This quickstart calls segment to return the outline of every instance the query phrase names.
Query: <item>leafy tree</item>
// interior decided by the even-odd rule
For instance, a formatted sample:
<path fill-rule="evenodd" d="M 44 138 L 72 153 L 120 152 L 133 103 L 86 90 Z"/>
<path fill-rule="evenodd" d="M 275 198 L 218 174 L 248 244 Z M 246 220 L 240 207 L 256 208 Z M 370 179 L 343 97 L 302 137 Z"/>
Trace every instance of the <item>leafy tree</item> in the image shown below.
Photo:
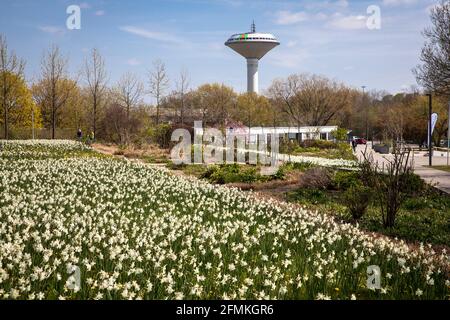
<path fill-rule="evenodd" d="M 338 141 L 346 141 L 347 139 L 347 134 L 348 130 L 344 128 L 338 128 L 338 129 L 331 132 L 332 136 Z"/>
<path fill-rule="evenodd" d="M 271 121 L 270 104 L 269 100 L 265 97 L 254 93 L 245 93 L 238 96 L 237 101 L 237 105 L 234 111 L 233 118 L 235 121 L 239 121 L 243 123 L 248 127 L 261 126 L 266 126 L 271 125 Z"/>
<path fill-rule="evenodd" d="M 236 102 L 236 95 L 233 90 L 233 89 L 222 84 L 212 83 L 214 84 L 206 84 L 199 87 L 193 94 L 193 107 L 201 114 L 202 120 L 205 124 L 217 124 L 224 127 L 229 119 L 231 110 L 232 110 Z"/>
<path fill-rule="evenodd" d="M 18 106 L 17 99 L 17 95 L 14 94 L 14 81 L 10 81 L 14 78 L 10 75 L 16 75 L 22 78 L 25 62 L 17 57 L 14 52 L 9 52 L 6 40 L 0 33 L 0 84 L 1 88 L 0 95 L 0 103 L 3 113 L 4 139 L 8 139 L 9 112 L 14 108 Z"/>
<path fill-rule="evenodd" d="M 55 132 L 56 128 L 61 128 L 74 125 L 78 128 L 81 123 L 80 112 L 80 91 L 75 81 L 70 79 L 64 78 L 60 76 L 52 78 L 52 76 L 46 77 L 33 85 L 31 90 L 33 95 L 34 100 L 42 113 L 43 123 L 45 127 L 52 129 L 52 139 L 55 139 Z"/>
<path fill-rule="evenodd" d="M 8 88 L 8 97 L 6 105 L 8 110 L 8 125 L 12 125 L 16 128 L 31 128 L 34 124 L 35 128 L 39 128 L 42 124 L 41 114 L 39 109 L 35 105 L 30 91 L 22 77 L 16 74 L 8 73 L 2 74 L 0 76 L 3 79 L 0 83 L 0 91 L 3 91 L 5 83 Z M 0 112 L 5 115 L 4 104 L 0 104 Z"/>

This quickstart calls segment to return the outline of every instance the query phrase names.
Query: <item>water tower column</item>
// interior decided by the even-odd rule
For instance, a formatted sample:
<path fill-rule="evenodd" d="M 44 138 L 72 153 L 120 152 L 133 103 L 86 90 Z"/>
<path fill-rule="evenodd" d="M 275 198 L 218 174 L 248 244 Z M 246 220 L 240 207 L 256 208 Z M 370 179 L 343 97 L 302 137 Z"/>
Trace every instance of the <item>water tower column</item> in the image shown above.
<path fill-rule="evenodd" d="M 248 58 L 247 61 L 247 78 L 248 76 L 247 83 L 247 91 L 250 92 L 259 93 L 258 82 L 258 66 L 259 60 L 255 58 Z"/>

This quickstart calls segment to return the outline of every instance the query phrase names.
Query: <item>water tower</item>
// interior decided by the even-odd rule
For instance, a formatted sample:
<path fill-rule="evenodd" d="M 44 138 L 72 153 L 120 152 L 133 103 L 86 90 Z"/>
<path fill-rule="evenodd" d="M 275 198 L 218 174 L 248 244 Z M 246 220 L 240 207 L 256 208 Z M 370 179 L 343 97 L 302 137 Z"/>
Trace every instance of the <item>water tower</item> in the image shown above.
<path fill-rule="evenodd" d="M 229 47 L 247 59 L 247 91 L 257 93 L 259 92 L 258 81 L 258 68 L 259 60 L 271 50 L 280 44 L 274 35 L 266 33 L 257 33 L 254 22 L 252 23 L 251 32 L 240 34 L 234 34 L 226 41 L 225 45 Z"/>

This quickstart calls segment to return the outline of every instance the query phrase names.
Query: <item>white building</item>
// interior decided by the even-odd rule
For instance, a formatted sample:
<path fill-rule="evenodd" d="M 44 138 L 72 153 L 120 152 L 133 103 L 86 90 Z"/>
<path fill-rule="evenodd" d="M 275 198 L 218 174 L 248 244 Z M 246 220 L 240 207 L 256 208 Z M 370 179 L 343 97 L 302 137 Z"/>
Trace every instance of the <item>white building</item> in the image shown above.
<path fill-rule="evenodd" d="M 230 127 L 226 129 L 226 136 L 233 134 L 239 136 L 245 136 L 250 138 L 250 142 L 256 141 L 256 137 L 261 135 L 265 136 L 267 142 L 267 135 L 277 134 L 281 138 L 283 137 L 287 139 L 304 141 L 305 140 L 333 140 L 334 138 L 331 133 L 339 128 L 336 126 L 316 126 L 294 127 L 254 127 L 250 128 L 243 126 L 237 127 Z"/>

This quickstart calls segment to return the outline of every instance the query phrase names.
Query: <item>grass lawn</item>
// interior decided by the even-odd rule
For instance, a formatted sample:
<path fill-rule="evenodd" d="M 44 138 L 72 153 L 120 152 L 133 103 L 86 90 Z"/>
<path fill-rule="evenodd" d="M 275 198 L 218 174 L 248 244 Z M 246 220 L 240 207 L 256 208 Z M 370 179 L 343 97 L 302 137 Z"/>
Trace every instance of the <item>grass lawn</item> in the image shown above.
<path fill-rule="evenodd" d="M 433 166 L 432 168 L 439 170 L 446 171 L 446 172 L 450 172 L 450 166 Z"/>
<path fill-rule="evenodd" d="M 395 228 L 384 228 L 381 222 L 380 209 L 378 205 L 373 203 L 369 206 L 367 212 L 358 222 L 361 228 L 412 242 L 432 243 L 438 245 L 450 246 L 450 197 L 439 193 L 435 191 L 431 191 L 424 195 L 407 199 L 401 208 L 398 214 Z M 287 194 L 288 201 L 299 203 L 309 208 L 329 213 L 347 222 L 353 222 L 353 219 L 343 202 L 343 191 L 311 189 L 300 189 Z"/>

